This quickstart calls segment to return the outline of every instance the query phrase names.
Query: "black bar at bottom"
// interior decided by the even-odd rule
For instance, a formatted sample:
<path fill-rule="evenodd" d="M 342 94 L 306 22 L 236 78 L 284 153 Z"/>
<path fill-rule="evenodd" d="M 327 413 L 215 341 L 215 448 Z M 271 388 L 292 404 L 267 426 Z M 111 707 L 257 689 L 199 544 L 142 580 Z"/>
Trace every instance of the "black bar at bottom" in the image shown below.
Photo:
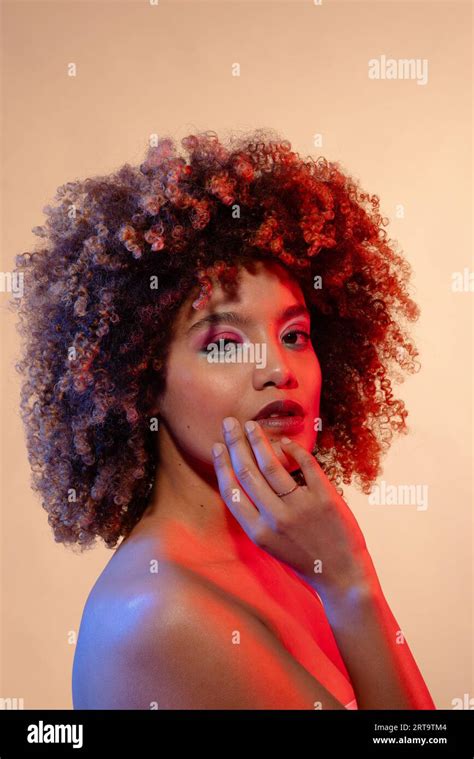
<path fill-rule="evenodd" d="M 107 757 L 116 752 L 121 756 L 157 758 L 164 754 L 189 747 L 194 752 L 207 752 L 222 755 L 229 751 L 233 753 L 239 748 L 253 753 L 260 745 L 266 756 L 273 746 L 283 749 L 282 740 L 289 746 L 293 757 L 310 753 L 311 758 L 340 755 L 350 757 L 356 752 L 363 757 L 407 756 L 474 759 L 474 716 L 472 710 L 363 711 L 276 711 L 142 710 L 5 710 L 0 712 L 0 759 L 18 759 L 22 757 L 68 757 L 97 756 L 100 751 Z"/>

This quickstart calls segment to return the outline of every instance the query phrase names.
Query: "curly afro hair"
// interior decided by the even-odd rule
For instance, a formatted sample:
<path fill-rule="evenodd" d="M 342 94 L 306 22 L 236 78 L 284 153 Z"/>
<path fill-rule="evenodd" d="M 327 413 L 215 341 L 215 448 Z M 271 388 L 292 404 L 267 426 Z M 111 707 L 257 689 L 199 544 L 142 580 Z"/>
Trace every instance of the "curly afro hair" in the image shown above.
<path fill-rule="evenodd" d="M 313 455 L 341 494 L 340 483 L 353 483 L 366 494 L 380 472 L 380 460 L 395 433 L 407 433 L 405 403 L 393 397 L 392 380 L 403 382 L 403 372 L 417 371 L 417 351 L 406 330 L 407 321 L 416 321 L 420 310 L 407 293 L 411 267 L 387 237 L 377 195 L 369 196 L 337 163 L 300 157 L 274 130 L 258 129 L 245 136 L 230 135 L 223 145 L 214 131 L 189 135 L 180 142 L 188 158 L 178 154 L 173 139 L 166 137 L 150 141 L 144 161 L 138 168 L 126 163 L 113 174 L 63 184 L 55 194 L 56 205 L 44 207 L 45 226 L 32 228 L 45 244 L 16 257 L 15 274 L 23 274 L 24 295 L 10 304 L 19 314 L 18 332 L 24 339 L 22 358 L 15 366 L 22 375 L 21 414 L 25 428 L 33 489 L 39 492 L 57 543 L 74 544 L 82 551 L 100 537 L 109 549 L 129 533 L 145 510 L 159 463 L 150 422 L 152 405 L 165 386 L 167 353 L 177 310 L 189 296 L 198 310 L 208 301 L 214 281 L 230 288 L 241 268 L 257 260 L 278 260 L 299 282 L 311 313 L 311 338 L 322 369 L 321 429 Z"/>

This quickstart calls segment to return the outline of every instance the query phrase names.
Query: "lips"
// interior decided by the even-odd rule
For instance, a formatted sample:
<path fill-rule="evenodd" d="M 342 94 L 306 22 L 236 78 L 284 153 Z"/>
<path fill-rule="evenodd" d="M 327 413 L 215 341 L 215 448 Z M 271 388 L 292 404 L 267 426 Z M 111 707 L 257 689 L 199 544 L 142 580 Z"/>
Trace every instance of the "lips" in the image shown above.
<path fill-rule="evenodd" d="M 268 420 L 273 414 L 276 418 L 295 417 L 303 418 L 305 416 L 305 412 L 300 404 L 294 401 L 288 400 L 280 400 L 269 403 L 262 407 L 255 417 L 253 418 L 255 421 L 260 420 Z"/>

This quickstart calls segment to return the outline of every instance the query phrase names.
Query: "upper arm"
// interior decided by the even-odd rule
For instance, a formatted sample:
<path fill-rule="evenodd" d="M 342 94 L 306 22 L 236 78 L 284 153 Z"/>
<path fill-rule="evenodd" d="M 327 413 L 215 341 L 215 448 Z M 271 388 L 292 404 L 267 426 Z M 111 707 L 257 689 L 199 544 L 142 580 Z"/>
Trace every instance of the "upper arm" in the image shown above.
<path fill-rule="evenodd" d="M 320 702 L 323 709 L 344 709 L 343 705 L 335 698 L 295 660 L 278 640 L 257 618 L 230 600 L 223 600 L 215 593 L 204 588 L 174 595 L 172 601 L 153 600 L 143 606 L 130 627 L 126 625 L 126 636 L 120 637 L 110 646 L 106 647 L 106 654 L 94 676 L 98 679 L 97 705 L 85 708 L 123 709 L 316 709 L 315 702 Z"/>

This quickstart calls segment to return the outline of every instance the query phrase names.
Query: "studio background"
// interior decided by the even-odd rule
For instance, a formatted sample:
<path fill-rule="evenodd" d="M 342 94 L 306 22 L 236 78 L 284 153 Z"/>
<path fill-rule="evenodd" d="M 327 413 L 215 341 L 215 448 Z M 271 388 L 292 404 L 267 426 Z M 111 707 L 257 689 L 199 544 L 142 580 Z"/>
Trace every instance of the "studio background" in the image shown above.
<path fill-rule="evenodd" d="M 472 161 L 471 135 L 472 6 L 469 2 L 271 2 L 135 1 L 15 1 L 2 2 L 3 91 L 2 216 L 1 270 L 12 271 L 15 255 L 42 243 L 30 230 L 45 220 L 41 209 L 53 200 L 57 187 L 71 180 L 112 172 L 124 163 L 141 164 L 150 135 L 170 135 L 178 140 L 195 131 L 214 130 L 222 140 L 229 133 L 273 126 L 301 155 L 324 156 L 360 180 L 363 189 L 380 197 L 382 214 L 391 220 L 387 230 L 413 266 L 411 295 L 421 308 L 421 318 L 410 328 L 420 353 L 421 371 L 395 387 L 395 394 L 407 402 L 409 434 L 396 439 L 384 461 L 379 483 L 428 486 L 428 506 L 424 511 L 413 505 L 371 505 L 367 496 L 346 485 L 343 494 L 362 528 L 387 599 L 439 709 L 452 709 L 459 700 L 473 698 L 472 652 L 472 291 L 452 292 L 453 273 L 471 269 Z M 32 491 L 19 403 L 20 376 L 12 368 L 20 350 L 14 315 L 6 308 L 10 293 L 0 292 L 2 345 L 1 368 L 2 469 L 1 582 L 2 675 L 0 697 L 23 699 L 24 709 L 72 709 L 71 674 L 76 639 L 83 607 L 92 585 L 113 553 L 100 545 L 81 556 L 55 542 L 38 495 Z M 368 60 L 382 57 L 428 60 L 428 81 L 368 79 Z M 67 75 L 73 62 L 77 75 Z"/>

